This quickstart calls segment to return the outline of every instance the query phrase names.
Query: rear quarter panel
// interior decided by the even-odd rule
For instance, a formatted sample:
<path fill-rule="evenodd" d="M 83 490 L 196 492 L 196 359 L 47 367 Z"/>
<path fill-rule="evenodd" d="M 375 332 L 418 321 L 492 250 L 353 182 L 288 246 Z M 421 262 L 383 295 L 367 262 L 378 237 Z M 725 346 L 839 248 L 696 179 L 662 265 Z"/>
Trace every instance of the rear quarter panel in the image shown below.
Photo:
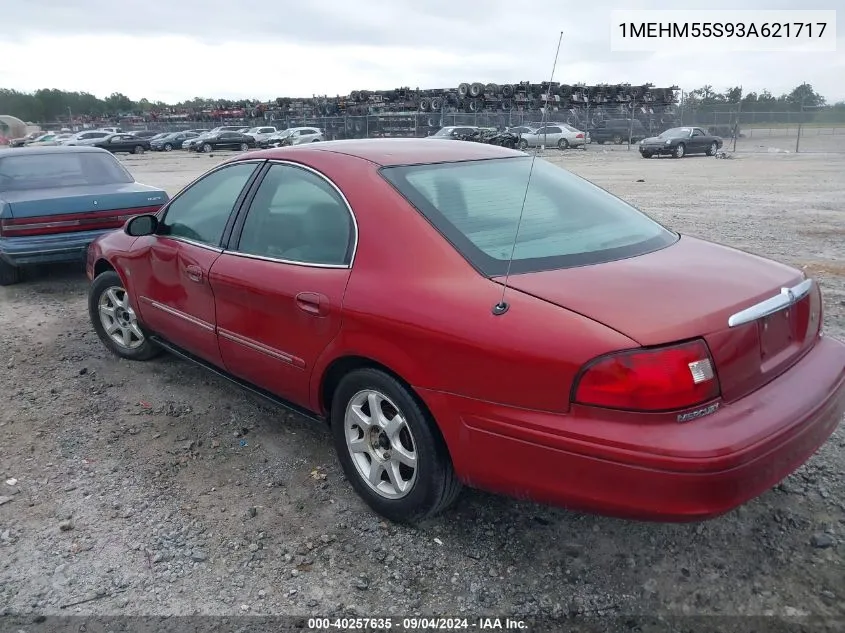
<path fill-rule="evenodd" d="M 502 286 L 478 274 L 414 208 L 379 175 L 375 166 L 360 159 L 344 159 L 342 169 L 338 169 L 335 156 L 326 152 L 304 150 L 311 165 L 331 177 L 346 195 L 356 215 L 359 231 L 359 244 L 344 299 L 342 331 L 323 353 L 312 376 L 312 403 L 320 411 L 319 394 L 323 372 L 333 360 L 343 356 L 364 356 L 387 366 L 413 386 L 531 409 L 566 412 L 572 378 L 583 363 L 602 353 L 635 345 L 630 339 L 590 319 L 511 289 L 505 294 L 511 308 L 502 316 L 494 316 L 491 309 L 502 297 Z"/>

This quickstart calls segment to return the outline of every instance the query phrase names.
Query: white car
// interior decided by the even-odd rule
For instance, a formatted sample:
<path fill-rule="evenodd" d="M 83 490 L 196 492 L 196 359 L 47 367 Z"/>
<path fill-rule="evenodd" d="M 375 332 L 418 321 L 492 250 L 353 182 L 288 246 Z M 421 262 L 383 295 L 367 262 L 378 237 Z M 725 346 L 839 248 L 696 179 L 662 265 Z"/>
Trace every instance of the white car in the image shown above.
<path fill-rule="evenodd" d="M 254 137 L 257 143 L 267 139 L 279 131 L 274 127 L 264 126 L 249 128 L 244 134 Z"/>

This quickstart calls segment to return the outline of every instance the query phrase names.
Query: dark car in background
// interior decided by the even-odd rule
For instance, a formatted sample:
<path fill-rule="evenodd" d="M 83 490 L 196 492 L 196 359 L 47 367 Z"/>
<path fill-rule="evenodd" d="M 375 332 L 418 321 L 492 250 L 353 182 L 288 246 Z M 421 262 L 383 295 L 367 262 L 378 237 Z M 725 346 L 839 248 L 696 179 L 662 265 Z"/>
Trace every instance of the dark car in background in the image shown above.
<path fill-rule="evenodd" d="M 148 130 L 141 130 L 139 131 L 133 131 L 128 133 L 138 138 L 151 139 L 157 136 L 161 133 L 159 132 Z"/>
<path fill-rule="evenodd" d="M 669 155 L 675 158 L 681 158 L 688 154 L 705 154 L 713 157 L 723 145 L 722 139 L 709 133 L 700 127 L 687 126 L 672 128 L 663 132 L 658 136 L 644 139 L 639 146 L 639 150 L 643 158 L 650 158 L 656 155 Z"/>
<path fill-rule="evenodd" d="M 180 149 L 185 141 L 197 138 L 199 133 L 192 131 L 183 131 L 165 134 L 161 137 L 152 139 L 150 143 L 151 150 L 156 151 L 171 151 L 174 149 Z"/>
<path fill-rule="evenodd" d="M 239 149 L 245 151 L 252 148 L 256 148 L 257 144 L 255 138 L 249 135 L 240 132 L 226 131 L 222 131 L 208 135 L 189 146 L 189 151 L 205 152 L 207 153 L 219 149 Z"/>
<path fill-rule="evenodd" d="M 622 144 L 628 142 L 629 138 L 631 143 L 636 143 L 650 135 L 642 123 L 642 122 L 636 119 L 609 119 L 598 123 L 588 130 L 591 141 L 599 144 L 607 142 L 611 142 L 615 144 Z"/>
<path fill-rule="evenodd" d="M 119 228 L 131 216 L 157 211 L 169 198 L 164 190 L 138 183 L 115 157 L 102 149 L 85 146 L 57 146 L 0 150 L 0 285 L 9 285 L 20 281 L 22 267 L 38 264 L 84 260 L 88 244 L 101 234 Z"/>
<path fill-rule="evenodd" d="M 128 133 L 111 134 L 93 145 L 95 147 L 105 149 L 113 153 L 128 153 L 141 154 L 145 151 L 150 149 L 150 140 L 141 138 Z"/>

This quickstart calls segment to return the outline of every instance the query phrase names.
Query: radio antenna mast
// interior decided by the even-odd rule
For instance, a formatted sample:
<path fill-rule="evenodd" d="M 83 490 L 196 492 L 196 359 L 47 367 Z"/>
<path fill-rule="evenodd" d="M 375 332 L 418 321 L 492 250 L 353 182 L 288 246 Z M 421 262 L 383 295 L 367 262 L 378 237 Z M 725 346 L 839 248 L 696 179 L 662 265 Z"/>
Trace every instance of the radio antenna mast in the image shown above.
<path fill-rule="evenodd" d="M 520 228 L 524 212 L 537 153 L 535 148 L 532 158 L 521 208 L 517 224 L 511 252 L 507 267 L 500 300 L 492 309 L 492 313 L 497 316 L 505 314 L 509 308 L 509 304 L 505 300 L 505 294 L 508 288 L 508 283 L 518 238 Z M 549 85 L 547 89 L 546 98 L 541 119 L 541 127 L 545 127 L 551 99 L 551 90 L 563 35 L 561 30 L 553 65 Z"/>

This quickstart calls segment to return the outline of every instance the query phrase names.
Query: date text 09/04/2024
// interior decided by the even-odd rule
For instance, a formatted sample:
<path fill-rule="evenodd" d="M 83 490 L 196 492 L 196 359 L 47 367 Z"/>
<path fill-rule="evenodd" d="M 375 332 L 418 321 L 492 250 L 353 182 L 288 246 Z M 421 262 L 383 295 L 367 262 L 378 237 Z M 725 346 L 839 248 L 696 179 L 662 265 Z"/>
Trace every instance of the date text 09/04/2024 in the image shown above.
<path fill-rule="evenodd" d="M 407 617 L 401 618 L 388 617 L 384 618 L 309 618 L 307 623 L 309 631 L 386 631 L 390 630 L 403 631 L 435 631 L 506 630 L 527 632 L 528 624 L 523 620 L 514 618 L 484 617 L 473 618 L 461 617 Z"/>

